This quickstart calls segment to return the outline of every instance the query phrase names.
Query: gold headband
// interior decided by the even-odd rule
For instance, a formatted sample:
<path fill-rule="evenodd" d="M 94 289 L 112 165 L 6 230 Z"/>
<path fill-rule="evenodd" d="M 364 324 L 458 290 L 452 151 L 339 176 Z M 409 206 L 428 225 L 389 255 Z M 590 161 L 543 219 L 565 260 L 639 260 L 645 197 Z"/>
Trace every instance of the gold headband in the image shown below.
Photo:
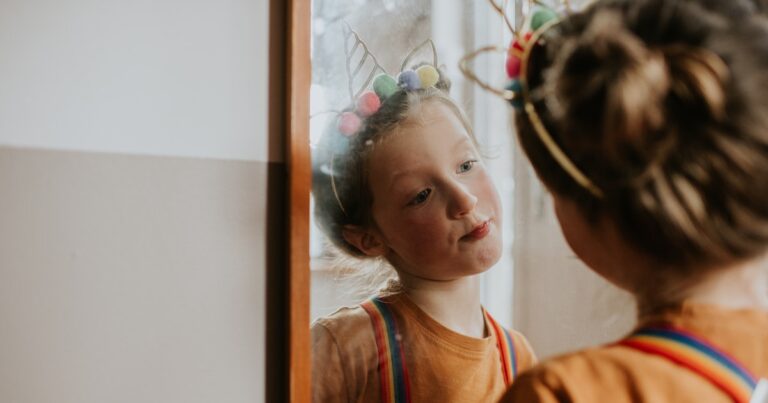
<path fill-rule="evenodd" d="M 503 51 L 503 48 L 492 46 L 484 47 L 466 55 L 459 61 L 459 68 L 466 77 L 492 93 L 511 103 L 515 104 L 522 101 L 521 107 L 529 118 L 535 132 L 550 154 L 567 174 L 578 184 L 587 190 L 594 196 L 598 198 L 604 197 L 604 192 L 587 177 L 566 154 L 549 133 L 536 110 L 531 98 L 530 87 L 528 81 L 528 64 L 531 53 L 547 31 L 559 23 L 560 19 L 554 19 L 545 23 L 532 32 L 531 37 L 525 41 L 521 58 L 520 74 L 518 78 L 520 86 L 520 91 L 508 88 L 502 90 L 486 83 L 479 79 L 475 73 L 468 66 L 469 62 L 481 54 L 493 51 Z M 508 21 L 506 15 L 493 0 L 489 0 L 494 8 Z M 516 39 L 520 37 L 514 30 L 512 32 Z M 512 29 L 508 22 L 506 23 Z"/>
<path fill-rule="evenodd" d="M 598 198 L 602 198 L 604 195 L 603 191 L 588 178 L 565 153 L 559 145 L 554 140 L 547 130 L 535 108 L 530 95 L 530 89 L 527 77 L 530 54 L 542 35 L 549 29 L 559 23 L 559 20 L 554 20 L 544 25 L 534 32 L 531 38 L 526 44 L 524 50 L 521 67 L 520 80 L 524 102 L 524 109 L 535 131 L 540 139 L 552 156 L 571 178 Z"/>

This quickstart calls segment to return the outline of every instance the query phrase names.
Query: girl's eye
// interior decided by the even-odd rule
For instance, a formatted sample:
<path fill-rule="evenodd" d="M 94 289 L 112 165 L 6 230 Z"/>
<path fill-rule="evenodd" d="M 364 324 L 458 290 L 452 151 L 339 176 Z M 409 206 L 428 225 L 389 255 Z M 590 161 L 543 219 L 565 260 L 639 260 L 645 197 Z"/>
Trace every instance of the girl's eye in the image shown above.
<path fill-rule="evenodd" d="M 464 173 L 470 171 L 474 166 L 476 162 L 477 164 L 477 160 L 470 160 L 463 162 L 459 167 L 458 173 Z"/>
<path fill-rule="evenodd" d="M 415 196 L 408 204 L 409 205 L 418 205 L 424 203 L 428 198 L 431 192 L 431 189 L 424 189 Z"/>

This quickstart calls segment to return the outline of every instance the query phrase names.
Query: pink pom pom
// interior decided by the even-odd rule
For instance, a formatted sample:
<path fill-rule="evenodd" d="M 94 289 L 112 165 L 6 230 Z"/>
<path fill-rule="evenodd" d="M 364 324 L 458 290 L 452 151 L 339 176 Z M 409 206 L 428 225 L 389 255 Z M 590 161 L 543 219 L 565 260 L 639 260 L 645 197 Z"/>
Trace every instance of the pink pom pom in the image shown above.
<path fill-rule="evenodd" d="M 531 38 L 533 33 L 532 32 L 528 32 L 521 38 L 513 40 L 508 49 L 506 64 L 506 69 L 508 77 L 513 79 L 519 77 L 524 50 Z"/>
<path fill-rule="evenodd" d="M 380 100 L 376 93 L 370 91 L 366 91 L 358 98 L 357 103 L 357 112 L 363 117 L 367 117 L 373 115 L 380 108 L 381 104 Z"/>
<path fill-rule="evenodd" d="M 357 133 L 361 126 L 361 119 L 355 113 L 351 112 L 345 112 L 340 115 L 339 122 L 338 126 L 340 133 L 348 137 L 349 137 Z"/>
<path fill-rule="evenodd" d="M 532 32 L 528 32 L 523 36 L 522 40 L 514 39 L 512 45 L 510 49 L 510 53 L 514 52 L 513 51 L 512 49 L 517 52 L 521 52 L 518 54 L 522 55 L 524 48 L 529 40 L 530 40 L 533 34 Z"/>
<path fill-rule="evenodd" d="M 510 53 L 507 58 L 506 64 L 506 68 L 507 74 L 509 78 L 517 78 L 520 74 L 521 66 L 521 62 L 520 58 Z"/>

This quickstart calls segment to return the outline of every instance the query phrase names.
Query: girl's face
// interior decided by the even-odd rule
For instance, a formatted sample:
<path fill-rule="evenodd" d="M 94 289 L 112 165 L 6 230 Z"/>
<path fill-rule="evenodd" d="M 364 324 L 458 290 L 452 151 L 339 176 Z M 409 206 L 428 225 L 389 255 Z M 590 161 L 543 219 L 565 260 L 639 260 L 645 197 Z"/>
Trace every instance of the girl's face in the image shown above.
<path fill-rule="evenodd" d="M 502 215 L 498 193 L 469 135 L 456 115 L 448 106 L 438 101 L 427 101 L 422 106 L 419 116 L 406 123 L 401 129 L 376 146 L 369 162 L 369 181 L 373 198 L 372 213 L 376 229 L 372 230 L 385 246 L 384 254 L 398 270 L 423 279 L 445 281 L 483 272 L 497 262 L 500 256 L 502 238 L 500 228 Z"/>

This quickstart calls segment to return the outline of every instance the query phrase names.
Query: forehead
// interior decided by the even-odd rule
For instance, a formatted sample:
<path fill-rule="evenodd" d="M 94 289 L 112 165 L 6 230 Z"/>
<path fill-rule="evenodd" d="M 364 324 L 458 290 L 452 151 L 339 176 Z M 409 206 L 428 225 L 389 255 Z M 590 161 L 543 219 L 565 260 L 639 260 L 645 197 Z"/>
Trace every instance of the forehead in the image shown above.
<path fill-rule="evenodd" d="M 396 131 L 382 140 L 377 146 L 374 154 L 388 154 L 392 153 L 399 155 L 404 151 L 409 151 L 405 154 L 413 155 L 423 154 L 438 149 L 449 148 L 459 142 L 466 141 L 472 144 L 470 136 L 459 117 L 453 109 L 441 101 L 432 100 L 424 103 Z"/>
<path fill-rule="evenodd" d="M 469 147 L 473 147 L 473 142 L 469 134 L 454 110 L 442 102 L 433 100 L 423 103 L 413 116 L 408 119 L 398 130 L 381 141 L 371 155 L 369 167 L 373 176 L 381 178 L 389 176 L 403 170 L 413 169 L 451 158 L 454 153 Z"/>

